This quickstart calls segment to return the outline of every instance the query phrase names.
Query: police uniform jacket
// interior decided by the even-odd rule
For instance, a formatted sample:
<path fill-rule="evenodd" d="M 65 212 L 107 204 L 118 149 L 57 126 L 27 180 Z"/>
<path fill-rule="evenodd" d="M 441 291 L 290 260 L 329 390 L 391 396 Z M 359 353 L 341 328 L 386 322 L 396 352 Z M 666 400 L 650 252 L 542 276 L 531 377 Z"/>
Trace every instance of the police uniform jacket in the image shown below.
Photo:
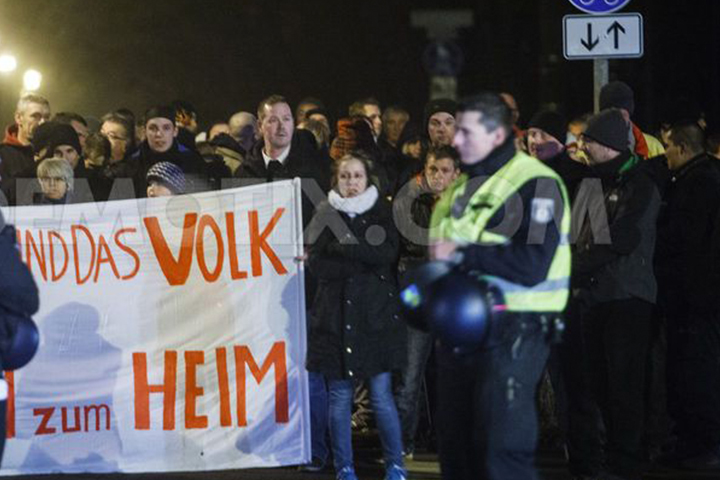
<path fill-rule="evenodd" d="M 308 350 L 307 369 L 324 374 L 328 379 L 362 379 L 399 368 L 404 358 L 404 343 L 405 327 L 399 315 L 398 291 L 393 268 L 397 262 L 399 239 L 393 224 L 390 204 L 381 196 L 370 210 L 353 218 L 335 209 L 327 202 L 319 205 L 310 227 L 310 236 L 317 234 L 317 229 L 332 224 L 335 231 L 325 227 L 309 249 L 309 269 L 318 279 L 318 288 L 309 317 Z"/>
<path fill-rule="evenodd" d="M 516 195 L 512 195 L 489 219 L 484 229 L 508 239 L 506 243 L 496 244 L 470 243 L 459 249 L 464 256 L 462 264 L 466 269 L 481 272 L 517 285 L 532 287 L 545 281 L 562 241 L 566 245 L 567 239 L 562 238 L 560 226 L 566 213 L 564 186 L 560 180 L 549 175 L 532 178 L 517 188 Z M 471 166 L 463 165 L 461 169 L 466 177 L 468 185 L 463 196 L 457 198 L 452 206 L 451 215 L 459 217 L 468 214 L 468 206 L 472 201 L 472 197 L 485 181 L 502 170 L 517 155 L 512 137 L 497 148 L 484 160 Z M 479 211 L 486 207 L 482 203 L 471 205 L 473 210 Z M 444 198 L 454 195 L 452 187 L 444 194 Z M 463 180 L 462 176 L 456 184 Z"/>

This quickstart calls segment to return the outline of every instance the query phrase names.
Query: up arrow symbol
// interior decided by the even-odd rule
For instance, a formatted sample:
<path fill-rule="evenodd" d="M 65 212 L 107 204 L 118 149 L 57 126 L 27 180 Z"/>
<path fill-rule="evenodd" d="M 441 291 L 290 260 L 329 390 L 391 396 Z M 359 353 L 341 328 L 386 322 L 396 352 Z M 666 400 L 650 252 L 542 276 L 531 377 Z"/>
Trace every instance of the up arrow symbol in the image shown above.
<path fill-rule="evenodd" d="M 621 31 L 625 35 L 626 31 L 622 25 L 617 21 L 616 21 L 608 28 L 607 33 L 614 33 L 614 48 L 615 50 L 619 49 L 619 36 Z"/>
<path fill-rule="evenodd" d="M 589 51 L 591 51 L 596 47 L 599 42 L 599 38 L 593 40 L 592 29 L 592 24 L 588 22 L 587 27 L 587 41 L 584 39 L 581 40 L 582 45 Z"/>

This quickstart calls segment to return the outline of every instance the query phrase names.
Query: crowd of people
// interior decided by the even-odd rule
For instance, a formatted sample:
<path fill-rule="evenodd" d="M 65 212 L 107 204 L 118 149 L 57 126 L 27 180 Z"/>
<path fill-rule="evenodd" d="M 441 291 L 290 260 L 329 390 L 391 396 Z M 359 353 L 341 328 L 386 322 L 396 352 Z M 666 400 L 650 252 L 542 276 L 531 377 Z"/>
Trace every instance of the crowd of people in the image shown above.
<path fill-rule="evenodd" d="M 599 113 L 568 120 L 558 110 L 542 109 L 521 127 L 518 105 L 510 94 L 485 93 L 458 103 L 447 98 L 428 101 L 419 122 L 400 106 L 382 107 L 370 97 L 351 104 L 345 117 L 333 122 L 319 99 L 305 98 L 293 112 L 287 99 L 275 94 L 261 101 L 256 114 L 242 111 L 199 132 L 196 110 L 185 101 L 149 108 L 140 118 L 124 108 L 104 115 L 96 126 L 73 111 L 52 115 L 49 100 L 34 94 L 22 96 L 0 147 L 0 186 L 6 206 L 48 205 L 185 194 L 299 177 L 303 184 L 302 214 L 305 226 L 307 279 L 308 355 L 312 428 L 312 462 L 301 469 L 315 473 L 333 464 L 338 480 L 354 480 L 352 430 L 366 384 L 383 451 L 387 480 L 406 480 L 405 460 L 412 459 L 418 437 L 434 438 L 435 428 L 444 479 L 537 478 L 533 462 L 538 439 L 536 392 L 543 376 L 549 378 L 554 400 L 549 407 L 558 422 L 570 472 L 578 479 L 615 478 L 637 479 L 653 462 L 681 469 L 720 469 L 720 305 L 716 287 L 720 278 L 720 141 L 708 133 L 699 111 L 679 114 L 665 122 L 655 138 L 633 123 L 634 93 L 627 84 L 615 81 L 602 88 Z M 449 261 L 462 269 L 493 276 L 505 292 L 509 313 L 492 330 L 490 341 L 470 351 L 449 345 L 403 321 L 398 286 L 403 276 L 431 260 Z M 435 419 L 419 427 L 423 416 Z"/>

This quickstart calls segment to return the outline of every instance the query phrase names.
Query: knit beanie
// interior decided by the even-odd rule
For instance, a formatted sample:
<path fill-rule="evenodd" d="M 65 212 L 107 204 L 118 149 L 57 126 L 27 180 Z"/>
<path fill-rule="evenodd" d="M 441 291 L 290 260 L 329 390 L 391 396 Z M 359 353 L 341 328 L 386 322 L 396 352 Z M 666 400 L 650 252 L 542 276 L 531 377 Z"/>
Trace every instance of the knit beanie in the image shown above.
<path fill-rule="evenodd" d="M 73 147 L 79 155 L 83 153 L 77 133 L 71 125 L 65 124 L 57 124 L 52 130 L 50 135 L 49 152 L 51 155 L 57 146 L 66 145 Z"/>
<path fill-rule="evenodd" d="M 625 109 L 632 115 L 635 107 L 634 100 L 634 94 L 631 88 L 625 83 L 621 81 L 614 81 L 605 85 L 601 90 L 599 98 L 599 104 L 600 110 L 615 108 Z"/>
<path fill-rule="evenodd" d="M 437 113 L 441 112 L 445 112 L 455 117 L 457 110 L 457 104 L 454 100 L 448 99 L 437 99 L 429 101 L 425 106 L 424 111 L 424 123 L 426 130 L 431 116 Z"/>
<path fill-rule="evenodd" d="M 528 125 L 528 128 L 536 128 L 541 130 L 550 135 L 564 145 L 566 141 L 567 129 L 567 123 L 564 117 L 560 113 L 553 111 L 539 111 L 531 119 Z"/>
<path fill-rule="evenodd" d="M 600 112 L 589 119 L 586 130 L 583 132 L 583 136 L 587 137 L 601 144 L 619 152 L 623 152 L 629 148 L 629 126 L 620 111 L 616 109 L 608 109 Z"/>
<path fill-rule="evenodd" d="M 175 111 L 172 107 L 166 106 L 156 106 L 147 110 L 144 115 L 145 123 L 154 118 L 164 118 L 170 120 L 174 125 L 176 120 Z"/>
<path fill-rule="evenodd" d="M 60 124 L 54 121 L 48 121 L 37 126 L 33 132 L 32 144 L 35 155 L 39 153 L 45 148 L 49 147 L 52 137 L 54 131 Z"/>
<path fill-rule="evenodd" d="M 181 168 L 169 161 L 155 163 L 149 170 L 146 176 L 148 184 L 153 180 L 158 182 L 170 189 L 175 194 L 184 194 L 186 181 L 185 176 Z"/>

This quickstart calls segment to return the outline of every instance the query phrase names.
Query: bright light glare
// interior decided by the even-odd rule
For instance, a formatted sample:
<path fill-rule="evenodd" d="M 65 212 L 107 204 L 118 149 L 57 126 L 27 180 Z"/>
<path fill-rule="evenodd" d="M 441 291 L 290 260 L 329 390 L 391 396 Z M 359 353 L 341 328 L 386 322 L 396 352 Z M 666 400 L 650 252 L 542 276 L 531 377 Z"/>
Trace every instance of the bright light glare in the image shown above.
<path fill-rule="evenodd" d="M 4 73 L 8 73 L 13 71 L 17 68 L 17 63 L 16 58 L 12 55 L 7 54 L 3 54 L 0 58 L 0 72 Z"/>
<path fill-rule="evenodd" d="M 27 91 L 35 91 L 39 89 L 42 81 L 42 76 L 39 71 L 33 70 L 27 70 L 24 75 L 23 79 L 24 89 Z"/>

